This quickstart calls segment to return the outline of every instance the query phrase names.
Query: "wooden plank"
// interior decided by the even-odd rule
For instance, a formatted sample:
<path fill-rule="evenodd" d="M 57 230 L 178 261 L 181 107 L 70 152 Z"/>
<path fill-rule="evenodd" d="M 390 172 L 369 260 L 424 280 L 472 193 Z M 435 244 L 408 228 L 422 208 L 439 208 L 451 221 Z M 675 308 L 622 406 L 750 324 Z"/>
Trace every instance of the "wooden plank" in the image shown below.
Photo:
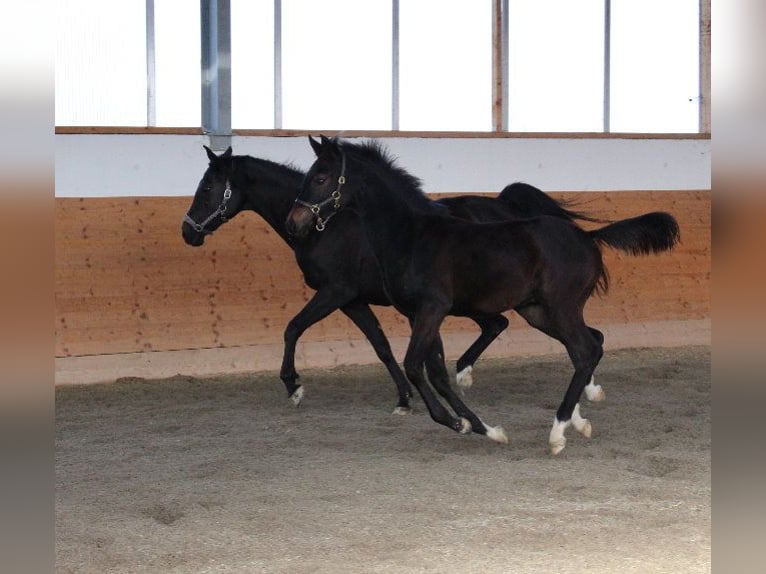
<path fill-rule="evenodd" d="M 374 130 L 302 129 L 233 129 L 232 134 L 237 136 L 256 137 L 303 137 L 321 134 L 331 137 L 336 136 L 347 138 L 417 138 L 528 139 L 593 139 L 710 140 L 710 133 L 648 133 L 586 132 L 513 132 L 433 131 Z M 163 127 L 97 126 L 55 126 L 55 133 L 64 135 L 79 134 L 134 134 L 171 135 L 175 134 L 188 135 L 203 135 L 201 128 Z"/>

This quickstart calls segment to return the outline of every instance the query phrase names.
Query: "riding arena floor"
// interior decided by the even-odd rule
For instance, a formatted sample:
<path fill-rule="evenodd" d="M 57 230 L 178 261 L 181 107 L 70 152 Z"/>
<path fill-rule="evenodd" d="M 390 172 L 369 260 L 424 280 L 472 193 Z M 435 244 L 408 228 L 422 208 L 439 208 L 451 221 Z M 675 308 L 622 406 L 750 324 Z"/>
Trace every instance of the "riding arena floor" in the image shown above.
<path fill-rule="evenodd" d="M 565 355 L 483 360 L 476 364 L 473 387 L 465 392 L 466 403 L 489 425 L 503 425 L 511 441 L 504 446 L 476 434 L 460 435 L 433 422 L 418 397 L 410 415 L 392 415 L 396 389 L 382 366 L 353 366 L 301 372 L 306 397 L 297 409 L 288 399 L 276 373 L 197 378 L 180 376 L 159 380 L 124 378 L 109 384 L 56 387 L 56 569 L 57 573 L 273 573 L 277 574 L 554 573 L 704 573 L 711 569 L 711 413 L 710 350 L 709 346 L 607 350 L 596 372 L 596 383 L 603 385 L 607 400 L 592 404 L 583 397 L 580 408 L 594 428 L 589 440 L 570 427 L 566 449 L 555 457 L 549 453 L 548 435 L 573 369 Z"/>

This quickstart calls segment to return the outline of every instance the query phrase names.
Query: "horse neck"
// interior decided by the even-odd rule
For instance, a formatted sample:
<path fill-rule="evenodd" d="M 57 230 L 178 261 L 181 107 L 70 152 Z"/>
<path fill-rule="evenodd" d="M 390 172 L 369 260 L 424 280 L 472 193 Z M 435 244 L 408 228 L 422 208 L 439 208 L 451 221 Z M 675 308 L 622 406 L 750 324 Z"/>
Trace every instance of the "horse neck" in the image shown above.
<path fill-rule="evenodd" d="M 239 170 L 235 166 L 234 175 L 235 180 L 240 179 L 239 183 L 247 194 L 247 200 L 245 208 L 256 212 L 277 232 L 284 241 L 288 242 L 288 235 L 285 225 L 287 216 L 300 190 L 300 185 L 303 175 L 293 169 L 268 161 L 243 155 L 239 160 Z"/>
<path fill-rule="evenodd" d="M 377 258 L 381 262 L 385 275 L 399 274 L 408 264 L 422 220 L 408 201 L 404 200 L 379 177 L 366 177 L 364 185 L 357 191 L 357 201 L 368 240 Z"/>

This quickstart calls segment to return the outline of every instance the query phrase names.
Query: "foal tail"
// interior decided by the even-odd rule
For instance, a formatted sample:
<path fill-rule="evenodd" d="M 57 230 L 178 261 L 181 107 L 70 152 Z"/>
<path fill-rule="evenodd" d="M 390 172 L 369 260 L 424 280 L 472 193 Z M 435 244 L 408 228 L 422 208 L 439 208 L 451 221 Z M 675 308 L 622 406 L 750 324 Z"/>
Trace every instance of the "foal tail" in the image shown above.
<path fill-rule="evenodd" d="M 662 252 L 671 250 L 680 240 L 680 231 L 676 219 L 671 215 L 665 212 L 652 212 L 643 215 L 614 222 L 603 227 L 589 232 L 590 237 L 600 244 L 609 246 L 632 255 L 643 255 Z"/>
<path fill-rule="evenodd" d="M 518 216 L 531 218 L 543 215 L 555 217 L 573 222 L 577 220 L 599 223 L 604 223 L 604 220 L 597 219 L 589 216 L 582 212 L 569 209 L 571 203 L 556 200 L 541 190 L 527 183 L 517 182 L 505 187 L 498 196 L 497 199 L 509 205 Z"/>

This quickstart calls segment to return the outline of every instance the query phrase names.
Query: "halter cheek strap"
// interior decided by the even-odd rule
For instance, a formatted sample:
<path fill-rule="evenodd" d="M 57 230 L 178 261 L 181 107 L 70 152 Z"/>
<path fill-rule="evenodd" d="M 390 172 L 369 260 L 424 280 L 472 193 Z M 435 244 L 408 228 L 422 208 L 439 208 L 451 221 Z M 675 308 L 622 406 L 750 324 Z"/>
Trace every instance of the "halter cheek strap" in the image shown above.
<path fill-rule="evenodd" d="M 302 200 L 296 197 L 295 203 L 309 209 L 316 218 L 316 223 L 315 227 L 317 231 L 322 231 L 326 228 L 326 223 L 335 215 L 340 208 L 341 188 L 346 182 L 345 174 L 346 162 L 345 154 L 341 151 L 342 164 L 341 167 L 341 173 L 338 179 L 338 184 L 336 189 L 332 192 L 328 198 L 318 203 L 312 204 Z M 321 211 L 323 207 L 329 203 L 333 203 L 333 211 L 325 217 L 321 217 Z"/>
<path fill-rule="evenodd" d="M 225 215 L 227 204 L 232 194 L 232 192 L 229 180 L 227 179 L 222 201 L 216 210 L 203 221 L 200 223 L 195 222 L 188 214 L 184 217 L 184 222 L 188 223 L 199 233 L 211 234 L 213 232 L 205 229 L 206 225 L 208 224 L 220 215 L 222 223 L 228 220 Z"/>

